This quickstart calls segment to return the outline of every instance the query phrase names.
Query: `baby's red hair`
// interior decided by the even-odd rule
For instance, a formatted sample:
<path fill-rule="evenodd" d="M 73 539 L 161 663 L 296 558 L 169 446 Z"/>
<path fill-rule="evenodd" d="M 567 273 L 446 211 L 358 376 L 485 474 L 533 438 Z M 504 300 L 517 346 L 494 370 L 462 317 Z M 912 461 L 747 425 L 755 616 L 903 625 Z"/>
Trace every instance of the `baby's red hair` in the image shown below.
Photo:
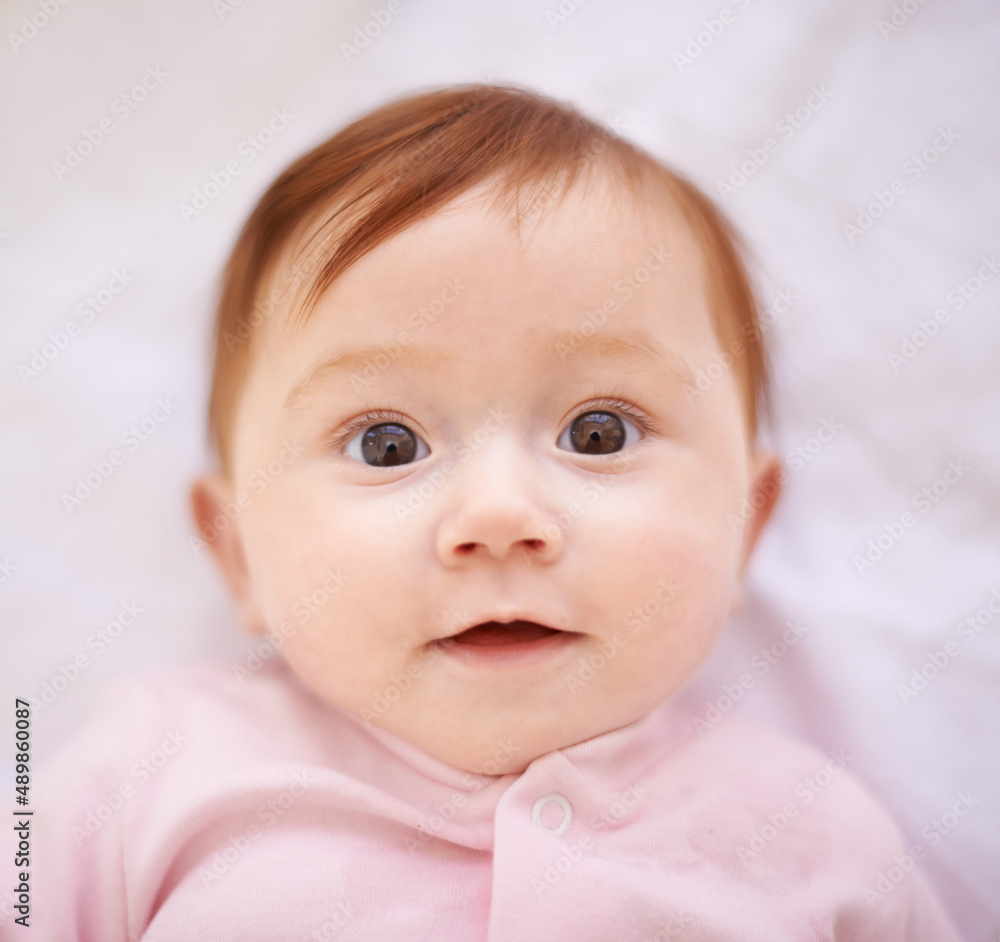
<path fill-rule="evenodd" d="M 732 361 L 742 391 L 751 442 L 768 395 L 767 359 L 754 295 L 735 233 L 726 218 L 700 190 L 646 153 L 568 106 L 532 92 L 509 86 L 471 85 L 440 89 L 395 101 L 365 115 L 293 163 L 265 192 L 244 226 L 225 269 L 216 323 L 214 364 L 209 417 L 210 431 L 225 471 L 230 472 L 229 439 L 257 328 L 291 292 L 305 291 L 295 319 L 307 318 L 317 300 L 349 266 L 382 242 L 440 208 L 478 183 L 495 178 L 497 198 L 506 200 L 518 221 L 524 210 L 519 194 L 526 188 L 535 190 L 534 206 L 547 206 L 546 193 L 565 193 L 585 168 L 596 165 L 613 173 L 638 196 L 658 184 L 682 214 L 702 250 L 714 328 L 724 348 L 738 340 L 746 352 Z M 290 260 L 284 258 L 295 239 L 308 230 L 309 237 Z"/>

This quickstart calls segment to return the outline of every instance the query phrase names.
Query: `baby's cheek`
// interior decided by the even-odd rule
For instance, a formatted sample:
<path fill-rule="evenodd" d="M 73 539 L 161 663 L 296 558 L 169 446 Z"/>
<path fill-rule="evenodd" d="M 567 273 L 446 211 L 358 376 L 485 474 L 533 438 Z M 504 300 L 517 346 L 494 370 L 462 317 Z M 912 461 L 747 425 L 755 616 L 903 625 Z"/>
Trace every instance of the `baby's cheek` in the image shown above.
<path fill-rule="evenodd" d="M 379 521 L 363 520 L 350 501 L 341 500 L 314 475 L 289 473 L 286 479 L 273 486 L 248 513 L 247 534 L 250 553 L 259 561 L 260 580 L 267 585 L 268 595 L 279 608 L 274 615 L 289 618 L 291 605 L 328 593 L 332 584 L 343 597 L 349 586 L 356 586 L 371 569 L 370 561 L 377 548 L 365 546 L 370 541 L 379 542 Z"/>
<path fill-rule="evenodd" d="M 648 488 L 636 493 L 631 516 L 632 556 L 637 560 L 649 559 L 678 573 L 691 570 L 693 582 L 695 575 L 709 577 L 726 571 L 730 564 L 735 537 L 732 529 L 726 522 L 726 511 L 730 502 L 724 494 L 709 490 L 693 481 L 688 487 L 683 480 L 662 494 Z"/>
<path fill-rule="evenodd" d="M 316 551 L 314 543 L 298 529 L 295 517 L 280 513 L 259 513 L 246 519 L 243 528 L 243 542 L 253 593 L 269 633 L 287 637 L 324 610 L 335 607 L 343 597 L 349 578 L 342 564 L 336 559 L 328 559 Z"/>
<path fill-rule="evenodd" d="M 328 685 L 343 692 L 362 688 L 366 696 L 381 678 L 398 669 L 398 660 L 413 644 L 413 625 L 421 620 L 407 607 L 407 600 L 419 598 L 419 586 L 413 586 L 416 528 L 394 519 L 391 506 L 381 507 L 366 493 L 367 501 L 336 498 L 319 482 L 302 479 L 275 491 L 265 511 L 261 507 L 249 536 L 259 562 L 259 597 L 271 629 L 290 622 L 293 633 L 286 643 L 286 658 L 311 686 Z"/>
<path fill-rule="evenodd" d="M 676 534 L 664 551 L 666 564 L 662 570 L 671 585 L 670 603 L 663 608 L 666 625 L 675 643 L 680 644 L 688 637 L 693 642 L 706 634 L 713 635 L 724 620 L 728 611 L 731 589 L 729 560 L 719 550 L 718 546 L 695 535 Z"/>
<path fill-rule="evenodd" d="M 627 565 L 632 574 L 633 597 L 625 614 L 626 634 L 642 641 L 643 656 L 659 662 L 664 670 L 686 676 L 693 672 L 708 653 L 726 618 L 733 589 L 731 535 L 718 527 L 678 513 L 650 523 L 629 554 Z"/>

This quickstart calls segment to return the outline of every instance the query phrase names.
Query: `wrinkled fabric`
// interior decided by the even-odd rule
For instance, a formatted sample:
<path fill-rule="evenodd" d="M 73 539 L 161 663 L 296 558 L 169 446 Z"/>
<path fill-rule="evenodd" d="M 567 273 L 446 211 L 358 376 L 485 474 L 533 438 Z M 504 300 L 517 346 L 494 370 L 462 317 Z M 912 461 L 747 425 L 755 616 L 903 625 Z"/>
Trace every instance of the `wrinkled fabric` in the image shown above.
<path fill-rule="evenodd" d="M 36 788 L 36 888 L 30 931 L 4 920 L 1 938 L 93 942 L 223 940 L 486 940 L 490 942 L 660 940 L 773 942 L 833 939 L 938 942 L 958 939 L 892 820 L 851 773 L 849 752 L 825 753 L 732 716 L 704 729 L 670 701 L 635 723 L 537 758 L 520 774 L 472 774 L 445 764 L 406 742 L 319 700 L 277 661 L 241 680 L 231 665 L 207 665 L 136 675 L 109 688 L 84 733 L 40 775 Z M 518 743 L 497 743 L 497 759 Z"/>

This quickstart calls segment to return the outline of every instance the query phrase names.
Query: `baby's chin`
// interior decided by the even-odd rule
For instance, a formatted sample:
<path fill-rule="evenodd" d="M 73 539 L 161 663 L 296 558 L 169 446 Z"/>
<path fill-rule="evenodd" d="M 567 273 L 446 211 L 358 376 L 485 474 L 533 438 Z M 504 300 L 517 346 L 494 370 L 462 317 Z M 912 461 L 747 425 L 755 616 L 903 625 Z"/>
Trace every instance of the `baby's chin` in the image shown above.
<path fill-rule="evenodd" d="M 706 637 L 680 651 L 668 638 L 662 644 L 644 647 L 623 645 L 611 660 L 594 643 L 595 651 L 580 657 L 578 651 L 555 662 L 506 668 L 452 663 L 440 655 L 419 661 L 420 671 L 415 678 L 400 665 L 347 675 L 338 671 L 339 661 L 327 662 L 291 639 L 282 650 L 283 660 L 312 692 L 371 728 L 381 730 L 451 767 L 477 775 L 519 774 L 540 757 L 579 744 L 641 720 L 677 692 L 700 662 L 711 641 Z M 385 679 L 393 679 L 392 697 Z"/>
<path fill-rule="evenodd" d="M 462 771 L 478 775 L 497 775 L 520 774 L 535 760 L 545 755 L 594 738 L 639 720 L 659 704 L 632 703 L 629 707 L 619 702 L 612 711 L 607 705 L 591 704 L 588 710 L 570 716 L 565 708 L 547 716 L 509 714 L 473 716 L 466 715 L 467 722 L 455 722 L 450 718 L 439 717 L 436 721 L 427 716 L 421 723 L 412 715 L 402 722 L 383 722 L 378 725 L 438 760 Z"/>

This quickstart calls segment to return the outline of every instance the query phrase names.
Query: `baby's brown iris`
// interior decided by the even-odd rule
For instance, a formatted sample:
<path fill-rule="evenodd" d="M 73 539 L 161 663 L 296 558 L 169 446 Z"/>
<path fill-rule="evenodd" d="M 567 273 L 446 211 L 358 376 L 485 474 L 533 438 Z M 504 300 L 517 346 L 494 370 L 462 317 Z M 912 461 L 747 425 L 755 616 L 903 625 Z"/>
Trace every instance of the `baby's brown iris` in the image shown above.
<path fill-rule="evenodd" d="M 393 423 L 382 423 L 367 430 L 362 438 L 361 446 L 362 454 L 366 462 L 374 466 L 385 467 L 405 464 L 412 460 L 416 451 L 416 440 L 414 434 L 405 426 Z"/>
<path fill-rule="evenodd" d="M 578 417 L 572 424 L 570 434 L 574 445 L 581 452 L 587 454 L 606 454 L 619 450 L 624 442 L 625 432 L 623 423 L 618 416 L 605 412 L 589 412 Z"/>

